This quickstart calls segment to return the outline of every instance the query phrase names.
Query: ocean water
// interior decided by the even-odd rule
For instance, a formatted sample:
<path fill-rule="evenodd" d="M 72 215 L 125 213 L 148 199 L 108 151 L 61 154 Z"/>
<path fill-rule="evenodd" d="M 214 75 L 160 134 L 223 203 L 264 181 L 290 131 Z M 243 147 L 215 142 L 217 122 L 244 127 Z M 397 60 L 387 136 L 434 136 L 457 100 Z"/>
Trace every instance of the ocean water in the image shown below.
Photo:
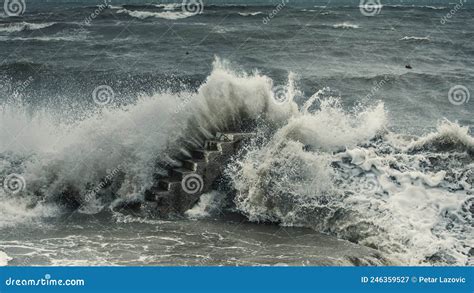
<path fill-rule="evenodd" d="M 474 252 L 474 128 L 474 31 L 472 3 L 458 1 L 371 1 L 381 5 L 364 5 L 365 1 L 183 1 L 24 1 L 19 11 L 0 9 L 0 241 L 0 265 L 473 265 Z M 125 202 L 143 202 L 144 192 L 152 185 L 157 174 L 165 174 L 167 165 L 179 166 L 176 156 L 198 146 L 209 133 L 231 130 L 250 121 L 256 135 L 226 165 L 221 182 L 182 218 L 164 219 L 114 209 Z"/>

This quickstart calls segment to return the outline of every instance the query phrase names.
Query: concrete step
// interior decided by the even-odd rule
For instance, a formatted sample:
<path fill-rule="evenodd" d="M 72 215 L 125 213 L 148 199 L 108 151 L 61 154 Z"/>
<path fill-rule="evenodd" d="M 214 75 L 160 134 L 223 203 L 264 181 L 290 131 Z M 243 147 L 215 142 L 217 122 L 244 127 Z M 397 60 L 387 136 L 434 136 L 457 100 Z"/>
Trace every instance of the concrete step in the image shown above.
<path fill-rule="evenodd" d="M 184 160 L 183 163 L 183 167 L 194 171 L 197 171 L 198 167 L 201 166 L 205 165 L 207 163 L 205 160 L 201 160 L 192 159 L 188 160 Z"/>
<path fill-rule="evenodd" d="M 222 151 L 222 144 L 225 143 L 225 142 L 217 140 L 206 140 L 204 146 L 205 149 L 208 150 L 213 150 Z"/>
<path fill-rule="evenodd" d="M 192 152 L 193 159 L 204 160 L 208 160 L 210 155 L 213 154 L 218 154 L 221 152 L 216 150 L 210 150 L 198 149 L 193 151 Z"/>
<path fill-rule="evenodd" d="M 182 180 L 186 175 L 194 173 L 194 171 L 186 168 L 176 168 L 171 171 L 171 176 L 180 179 L 178 180 Z"/>
<path fill-rule="evenodd" d="M 173 202 L 174 192 L 170 191 L 165 191 L 167 192 L 157 192 L 155 195 L 155 200 L 157 208 L 156 211 L 162 216 L 164 216 L 174 211 L 173 206 Z"/>
<path fill-rule="evenodd" d="M 167 196 L 171 196 L 172 192 L 164 189 L 165 188 L 159 187 L 151 193 L 145 193 L 145 200 L 148 201 L 152 201 L 156 202 L 158 197 L 161 197 L 167 195 Z"/>
<path fill-rule="evenodd" d="M 177 178 L 173 178 L 169 177 L 170 178 L 163 178 L 158 181 L 158 188 L 160 188 L 166 191 L 171 191 L 173 188 L 175 186 L 179 184 L 179 185 L 181 184 L 181 180 Z"/>
<path fill-rule="evenodd" d="M 223 141 L 233 141 L 234 139 L 232 133 L 227 133 L 217 132 L 215 138 L 216 136 L 216 140 Z"/>
<path fill-rule="evenodd" d="M 223 141 L 237 141 L 254 136 L 256 134 L 254 133 L 241 133 L 235 132 L 233 133 L 229 132 L 225 133 L 217 132 L 216 135 L 216 140 Z"/>
<path fill-rule="evenodd" d="M 204 149 L 206 150 L 215 151 L 223 151 L 223 148 L 234 144 L 234 141 L 229 141 L 211 140 L 206 140 L 204 145 Z"/>

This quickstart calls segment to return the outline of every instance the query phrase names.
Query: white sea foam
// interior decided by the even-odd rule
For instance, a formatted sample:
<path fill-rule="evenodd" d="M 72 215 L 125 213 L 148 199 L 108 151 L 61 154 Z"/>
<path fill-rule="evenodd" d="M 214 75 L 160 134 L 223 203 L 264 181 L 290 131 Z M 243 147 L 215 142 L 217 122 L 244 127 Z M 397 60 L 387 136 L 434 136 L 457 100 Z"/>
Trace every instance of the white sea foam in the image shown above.
<path fill-rule="evenodd" d="M 351 29 L 355 29 L 359 28 L 359 25 L 350 23 L 348 22 L 344 22 L 342 23 L 334 24 L 333 27 L 336 28 Z"/>
<path fill-rule="evenodd" d="M 431 150 L 434 141 L 447 140 L 465 151 L 471 149 L 473 138 L 467 134 L 466 129 L 452 123 L 441 124 L 437 132 L 418 139 L 414 142 L 409 142 L 401 149 L 385 144 L 385 126 L 387 122 L 384 109 L 381 105 L 361 111 L 354 111 L 357 115 L 342 110 L 335 102 L 323 103 L 320 110 L 313 113 L 304 113 L 293 118 L 272 137 L 264 147 L 256 145 L 243 159 L 235 162 L 228 170 L 238 192 L 236 202 L 238 208 L 254 221 L 274 221 L 290 226 L 310 226 L 319 231 L 334 234 L 345 239 L 379 249 L 389 255 L 395 263 L 415 265 L 424 264 L 436 259 L 453 264 L 466 264 L 470 247 L 474 246 L 474 241 L 464 236 L 473 232 L 469 225 L 474 216 L 462 211 L 464 205 L 472 199 L 472 173 L 467 166 L 448 163 L 460 159 L 443 152 L 430 156 L 451 157 L 445 167 L 421 168 L 428 157 L 422 154 L 413 155 L 405 152 L 414 149 L 427 148 Z M 382 134 L 381 145 L 362 146 Z M 344 146 L 346 151 L 334 154 Z M 380 152 L 389 148 L 390 152 Z"/>
<path fill-rule="evenodd" d="M 321 99 L 317 93 L 299 113 L 290 118 L 264 145 L 256 145 L 241 159 L 235 161 L 227 170 L 237 191 L 236 206 L 253 221 L 271 221 L 290 226 L 309 226 L 319 231 L 334 234 L 345 239 L 379 249 L 389 255 L 394 263 L 417 265 L 434 262 L 466 265 L 470 247 L 474 246 L 474 241 L 464 236 L 473 232 L 469 224 L 473 216 L 463 210 L 472 199 L 472 173 L 467 166 L 448 163 L 463 159 L 473 162 L 467 154 L 447 153 L 436 145 L 441 139 L 446 146 L 446 141 L 458 151 L 471 151 L 473 137 L 468 135 L 467 129 L 451 122 L 442 123 L 437 132 L 404 144 L 402 148 L 388 144 L 391 133 L 386 131 L 387 117 L 382 104 L 363 109 L 358 107 L 352 111 L 344 111 L 337 99 Z M 414 149 L 439 152 L 430 156 L 446 160 L 447 165 L 423 167 L 429 155 L 407 153 Z M 320 102 L 318 111 L 308 111 L 312 102 Z M 378 137 L 377 143 L 369 143 Z"/>
<path fill-rule="evenodd" d="M 399 8 L 421 8 L 437 10 L 442 10 L 448 8 L 444 6 L 438 6 L 420 5 L 384 5 L 388 7 Z"/>
<path fill-rule="evenodd" d="M 56 22 L 38 23 L 19 22 L 19 23 L 0 24 L 0 32 L 15 32 L 24 31 L 37 30 L 49 27 L 57 23 Z"/>
<path fill-rule="evenodd" d="M 8 256 L 5 252 L 1 251 L 0 252 L 0 266 L 7 266 L 9 261 L 13 259 L 12 258 Z"/>
<path fill-rule="evenodd" d="M 213 191 L 208 193 L 201 195 L 198 203 L 192 208 L 188 210 L 185 214 L 188 218 L 193 219 L 198 219 L 205 218 L 210 216 L 220 209 L 222 205 L 223 195 L 215 191 Z"/>
<path fill-rule="evenodd" d="M 182 4 L 180 3 L 173 3 L 169 4 L 157 4 L 153 6 L 160 8 L 163 8 L 163 10 L 174 10 L 182 7 Z"/>
<path fill-rule="evenodd" d="M 129 16 L 141 19 L 144 19 L 152 17 L 173 20 L 181 19 L 193 16 L 194 15 L 193 13 L 178 11 L 177 12 L 173 11 L 154 12 L 150 11 L 141 11 L 122 9 L 117 11 L 117 13 L 126 14 L 131 15 Z"/>
<path fill-rule="evenodd" d="M 262 14 L 263 13 L 259 11 L 257 12 L 239 12 L 238 14 L 242 16 L 254 16 Z"/>
<path fill-rule="evenodd" d="M 404 41 L 430 41 L 430 38 L 426 36 L 426 37 L 407 36 L 405 36 L 399 40 Z"/>
<path fill-rule="evenodd" d="M 3 41 L 29 41 L 50 42 L 72 42 L 84 40 L 85 36 L 81 35 L 75 35 L 73 36 L 47 36 L 25 37 L 16 37 L 12 38 L 10 37 L 0 36 L 0 40 Z"/>

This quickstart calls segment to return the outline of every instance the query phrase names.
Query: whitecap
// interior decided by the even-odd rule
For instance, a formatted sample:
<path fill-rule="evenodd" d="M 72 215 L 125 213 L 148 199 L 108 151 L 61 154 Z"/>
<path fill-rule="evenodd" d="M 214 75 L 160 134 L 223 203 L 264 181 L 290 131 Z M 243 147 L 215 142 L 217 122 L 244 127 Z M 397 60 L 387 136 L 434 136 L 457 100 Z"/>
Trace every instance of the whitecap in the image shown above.
<path fill-rule="evenodd" d="M 57 23 L 56 22 L 38 23 L 19 22 L 21 23 L 0 24 L 0 32 L 15 32 L 31 30 L 38 30 L 49 27 Z"/>
<path fill-rule="evenodd" d="M 424 37 L 410 36 L 405 36 L 399 40 L 402 41 L 429 41 L 431 40 L 428 36 Z"/>
<path fill-rule="evenodd" d="M 419 8 L 423 9 L 428 8 L 426 9 L 441 10 L 448 8 L 444 6 L 439 6 L 421 5 L 386 5 L 384 6 L 395 8 Z"/>
<path fill-rule="evenodd" d="M 174 10 L 178 8 L 181 8 L 182 6 L 182 4 L 176 3 L 173 3 L 169 4 L 158 4 L 154 5 L 155 7 L 162 8 L 164 10 Z"/>
<path fill-rule="evenodd" d="M 344 22 L 342 23 L 334 24 L 333 26 L 334 28 L 351 29 L 358 29 L 359 27 L 359 25 L 350 23 L 348 22 Z"/>
<path fill-rule="evenodd" d="M 257 12 L 247 12 L 249 13 L 239 12 L 238 14 L 242 16 L 254 16 L 262 14 L 263 13 L 259 11 Z"/>
<path fill-rule="evenodd" d="M 180 12 L 166 11 L 162 12 L 140 11 L 135 11 L 124 9 L 122 9 L 117 11 L 117 13 L 126 14 L 127 14 L 132 17 L 140 19 L 144 19 L 152 17 L 165 19 L 172 20 L 182 19 L 190 17 L 194 15 L 193 13 L 184 12 Z"/>

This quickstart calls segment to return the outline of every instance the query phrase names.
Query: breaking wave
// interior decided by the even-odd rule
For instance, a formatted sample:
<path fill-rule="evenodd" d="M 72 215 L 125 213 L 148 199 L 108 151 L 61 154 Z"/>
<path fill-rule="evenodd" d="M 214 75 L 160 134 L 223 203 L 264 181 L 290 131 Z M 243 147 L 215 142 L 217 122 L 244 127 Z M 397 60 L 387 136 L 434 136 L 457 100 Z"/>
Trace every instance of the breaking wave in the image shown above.
<path fill-rule="evenodd" d="M 45 28 L 50 27 L 56 24 L 56 22 L 40 23 L 36 23 L 21 22 L 17 23 L 0 24 L 0 32 L 10 32 L 8 33 L 15 32 L 24 31 L 39 30 Z"/>
<path fill-rule="evenodd" d="M 408 36 L 405 36 L 399 40 L 402 41 L 430 41 L 432 40 L 428 37 L 424 37 Z"/>
<path fill-rule="evenodd" d="M 186 18 L 194 15 L 195 14 L 185 12 L 181 12 L 165 11 L 161 12 L 143 11 L 139 11 L 133 10 L 135 11 L 124 9 L 122 9 L 117 11 L 117 13 L 121 14 L 127 14 L 132 17 L 142 19 L 153 17 L 171 20 L 174 20 Z"/>
<path fill-rule="evenodd" d="M 242 16 L 254 16 L 262 14 L 263 13 L 259 11 L 257 12 L 246 12 L 248 13 L 242 12 L 237 13 Z"/>
<path fill-rule="evenodd" d="M 334 24 L 333 27 L 335 28 L 352 29 L 358 29 L 359 27 L 359 25 L 350 23 L 348 22 L 344 22 L 342 23 Z"/>
<path fill-rule="evenodd" d="M 54 217 L 72 208 L 82 213 L 97 213 L 112 206 L 119 201 L 142 200 L 144 192 L 152 185 L 156 174 L 165 174 L 165 165 L 179 166 L 175 157 L 199 146 L 214 133 L 247 125 L 258 133 L 228 165 L 225 176 L 236 191 L 233 208 L 255 222 L 274 222 L 287 226 L 304 226 L 383 251 L 395 264 L 448 264 L 465 265 L 473 253 L 473 224 L 474 204 L 473 191 L 474 141 L 467 128 L 448 121 L 441 121 L 435 132 L 419 137 L 390 132 L 388 115 L 382 102 L 345 109 L 340 99 L 324 89 L 305 99 L 304 103 L 296 103 L 293 98 L 304 96 L 295 85 L 295 76 L 291 73 L 286 84 L 278 85 L 270 78 L 259 73 L 236 72 L 227 62 L 216 60 L 212 72 L 198 89 L 173 93 L 164 91 L 151 96 L 141 96 L 131 105 L 119 107 L 103 107 L 73 123 L 58 120 L 49 110 L 32 114 L 18 105 L 2 105 L 0 113 L 0 177 L 19 173 L 24 179 L 24 186 L 16 194 L 0 188 L 0 226 L 10 226 L 47 217 Z M 224 201 L 218 193 L 208 193 L 201 202 L 186 214 L 191 218 L 198 219 L 210 215 Z"/>
<path fill-rule="evenodd" d="M 439 10 L 443 10 L 448 8 L 444 6 L 436 6 L 422 5 L 418 5 L 412 4 L 414 5 L 383 5 L 390 8 L 411 8 L 424 9 Z"/>

